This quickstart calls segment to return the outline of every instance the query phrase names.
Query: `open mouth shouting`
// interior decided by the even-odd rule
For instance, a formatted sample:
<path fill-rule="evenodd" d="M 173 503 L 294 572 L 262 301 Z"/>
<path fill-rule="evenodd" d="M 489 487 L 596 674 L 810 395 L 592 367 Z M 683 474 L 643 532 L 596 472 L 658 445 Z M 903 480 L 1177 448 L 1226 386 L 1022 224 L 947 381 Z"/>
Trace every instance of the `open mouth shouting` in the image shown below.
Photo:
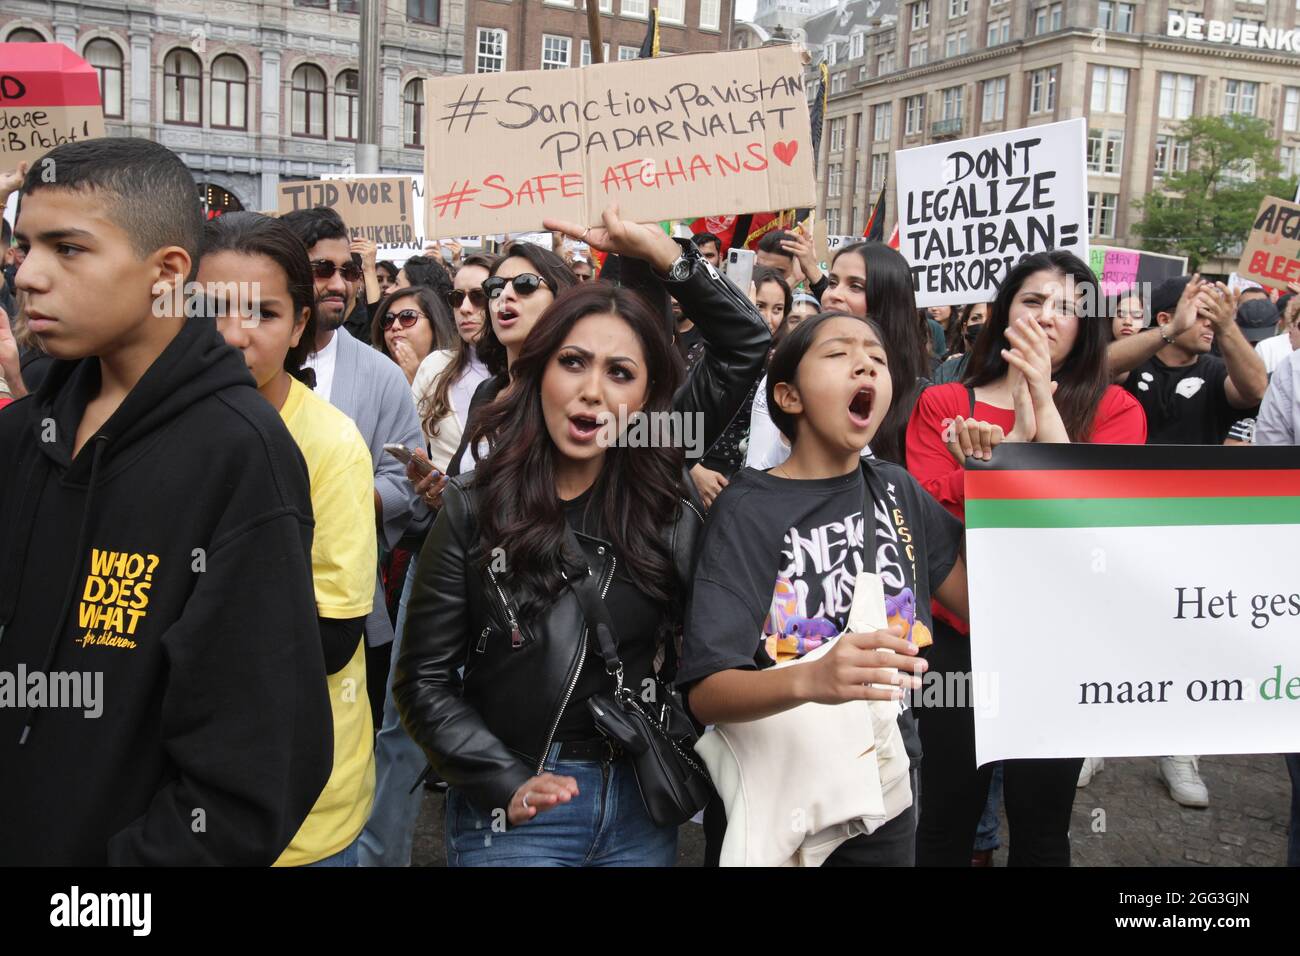
<path fill-rule="evenodd" d="M 569 436 L 573 441 L 584 444 L 594 441 L 603 427 L 603 422 L 595 415 L 582 414 L 569 416 Z"/>
<path fill-rule="evenodd" d="M 867 385 L 860 388 L 855 392 L 848 406 L 849 417 L 853 426 L 858 429 L 865 429 L 869 427 L 871 414 L 874 403 L 875 395 L 874 386 Z"/>
<path fill-rule="evenodd" d="M 497 323 L 500 328 L 505 329 L 511 328 L 518 318 L 518 313 L 513 305 L 501 305 L 496 312 L 495 318 Z"/>

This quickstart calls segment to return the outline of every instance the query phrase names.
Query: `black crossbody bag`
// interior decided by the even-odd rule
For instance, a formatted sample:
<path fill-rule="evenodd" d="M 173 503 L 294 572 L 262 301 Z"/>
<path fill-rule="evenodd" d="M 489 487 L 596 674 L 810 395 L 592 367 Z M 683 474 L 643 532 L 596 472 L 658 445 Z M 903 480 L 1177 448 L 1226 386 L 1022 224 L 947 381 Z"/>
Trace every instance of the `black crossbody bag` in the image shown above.
<path fill-rule="evenodd" d="M 589 632 L 594 634 L 608 674 L 616 682 L 612 692 L 594 695 L 586 701 L 598 730 L 630 756 L 646 811 L 657 826 L 679 826 L 706 806 L 712 790 L 708 775 L 694 749 L 697 736 L 680 697 L 655 677 L 652 700 L 645 701 L 623 683 L 623 664 L 619 658 L 613 624 L 594 577 L 588 573 L 570 584 L 582 607 Z"/>

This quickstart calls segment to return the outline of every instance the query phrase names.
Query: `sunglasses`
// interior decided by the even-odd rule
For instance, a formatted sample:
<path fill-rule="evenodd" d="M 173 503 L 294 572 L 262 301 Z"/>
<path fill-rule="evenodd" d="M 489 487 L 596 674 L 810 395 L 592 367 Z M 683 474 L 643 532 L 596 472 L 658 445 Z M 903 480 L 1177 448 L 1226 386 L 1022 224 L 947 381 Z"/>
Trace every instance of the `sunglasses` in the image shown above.
<path fill-rule="evenodd" d="M 481 289 L 472 289 L 467 292 L 460 290 L 453 290 L 447 293 L 447 300 L 453 310 L 459 309 L 462 305 L 467 296 L 474 308 L 482 310 L 486 305 L 487 297 Z"/>
<path fill-rule="evenodd" d="M 412 327 L 423 317 L 421 313 L 413 309 L 407 309 L 396 313 L 390 312 L 381 319 L 381 327 L 385 332 L 392 327 L 395 322 L 399 323 L 401 328 L 408 329 Z"/>
<path fill-rule="evenodd" d="M 322 280 L 328 280 L 338 271 L 346 282 L 357 282 L 363 277 L 362 267 L 354 262 L 349 262 L 341 267 L 328 260 L 312 260 L 311 264 L 313 273 L 316 278 Z"/>
<path fill-rule="evenodd" d="M 530 296 L 544 285 L 553 292 L 550 282 L 535 274 L 524 273 L 509 279 L 498 276 L 494 276 L 487 279 L 482 283 L 482 289 L 489 300 L 495 300 L 501 295 L 507 283 L 511 284 L 516 292 L 522 296 Z"/>

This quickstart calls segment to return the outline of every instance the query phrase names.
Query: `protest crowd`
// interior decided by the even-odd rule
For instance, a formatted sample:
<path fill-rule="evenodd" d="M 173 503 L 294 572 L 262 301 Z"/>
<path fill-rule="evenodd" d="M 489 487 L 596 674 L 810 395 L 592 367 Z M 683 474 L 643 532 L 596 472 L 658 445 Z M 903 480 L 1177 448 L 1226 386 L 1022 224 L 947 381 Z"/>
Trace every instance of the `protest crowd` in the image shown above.
<path fill-rule="evenodd" d="M 968 474 L 1011 444 L 1300 445 L 1300 285 L 1239 287 L 1182 274 L 1108 299 L 1089 263 L 1065 247 L 1024 255 L 985 299 L 918 309 L 913 268 L 894 244 L 863 239 L 821 256 L 809 221 L 776 219 L 748 235 L 710 233 L 704 211 L 678 234 L 605 205 L 595 226 L 538 213 L 546 241 L 431 241 L 423 254 L 392 262 L 329 206 L 201 218 L 190 172 L 171 150 L 145 139 L 111 137 L 56 146 L 53 182 L 33 164 L 0 176 L 0 202 L 21 194 L 0 288 L 0 672 L 102 671 L 103 719 L 38 702 L 0 707 L 0 863 L 18 865 L 406 866 L 426 795 L 443 801 L 449 866 L 674 866 L 681 827 L 703 826 L 706 865 L 987 866 L 1005 813 L 1011 866 L 1069 866 L 1071 807 L 1111 754 L 977 761 L 975 703 L 927 697 L 922 687 L 973 671 L 966 549 Z M 1150 757 L 1173 805 L 1208 807 L 1199 754 Z M 820 741 L 869 728 L 871 767 L 819 760 Z M 1293 784 L 1288 865 L 1300 865 L 1300 755 L 1277 756 Z M 787 808 L 814 806 L 817 818 L 791 827 Z"/>

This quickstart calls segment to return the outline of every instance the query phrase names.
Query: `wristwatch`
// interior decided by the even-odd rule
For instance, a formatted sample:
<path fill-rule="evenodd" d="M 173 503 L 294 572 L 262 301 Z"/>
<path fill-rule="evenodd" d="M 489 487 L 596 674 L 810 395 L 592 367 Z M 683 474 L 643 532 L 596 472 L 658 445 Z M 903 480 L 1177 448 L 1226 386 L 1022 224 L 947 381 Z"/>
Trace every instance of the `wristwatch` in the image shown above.
<path fill-rule="evenodd" d="M 1176 336 L 1166 335 L 1166 326 L 1156 326 L 1162 339 L 1166 345 L 1172 344 Z"/>
<path fill-rule="evenodd" d="M 699 257 L 698 249 L 692 243 L 685 245 L 679 243 L 683 250 L 681 254 L 672 264 L 664 277 L 667 281 L 680 282 L 687 280 L 693 272 L 695 260 Z"/>

